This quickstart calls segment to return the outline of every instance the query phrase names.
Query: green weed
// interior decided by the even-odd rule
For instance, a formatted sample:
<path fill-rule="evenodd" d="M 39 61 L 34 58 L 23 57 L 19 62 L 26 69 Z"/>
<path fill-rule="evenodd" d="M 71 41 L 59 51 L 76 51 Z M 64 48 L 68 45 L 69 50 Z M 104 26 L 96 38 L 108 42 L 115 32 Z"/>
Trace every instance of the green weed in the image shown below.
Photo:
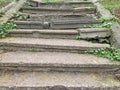
<path fill-rule="evenodd" d="M 89 27 L 94 28 L 111 28 L 112 24 L 112 22 L 119 22 L 119 19 L 115 17 L 110 18 L 102 17 L 99 19 L 101 22 L 100 24 L 95 24 Z"/>
<path fill-rule="evenodd" d="M 80 40 L 81 38 L 80 34 L 79 36 L 78 34 L 76 37 L 76 40 Z"/>
<path fill-rule="evenodd" d="M 86 51 L 86 53 L 95 55 L 96 56 L 106 58 L 110 60 L 115 60 L 120 61 L 120 49 L 117 49 L 113 47 L 108 47 L 99 49 L 95 50 L 91 50 L 93 49 Z"/>
<path fill-rule="evenodd" d="M 9 31 L 10 30 L 14 29 L 16 26 L 17 25 L 11 22 L 6 22 L 8 23 L 0 23 L 0 37 L 5 37 Z"/>

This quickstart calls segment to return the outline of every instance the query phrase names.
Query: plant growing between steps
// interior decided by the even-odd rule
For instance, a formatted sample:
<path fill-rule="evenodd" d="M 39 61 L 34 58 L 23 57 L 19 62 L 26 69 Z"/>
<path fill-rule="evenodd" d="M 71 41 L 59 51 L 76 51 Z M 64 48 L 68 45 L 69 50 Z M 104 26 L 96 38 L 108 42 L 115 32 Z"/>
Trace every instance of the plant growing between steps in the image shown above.
<path fill-rule="evenodd" d="M 4 37 L 8 34 L 9 30 L 11 30 L 15 28 L 16 26 L 17 25 L 12 22 L 8 22 L 6 23 L 0 23 L 0 37 Z"/>
<path fill-rule="evenodd" d="M 94 28 L 111 28 L 112 24 L 112 22 L 119 22 L 119 19 L 115 17 L 108 18 L 104 17 L 101 17 L 99 20 L 102 22 L 99 24 L 95 24 L 89 27 Z"/>
<path fill-rule="evenodd" d="M 30 2 L 25 2 L 23 5 L 23 7 L 31 7 L 31 6 Z"/>
<path fill-rule="evenodd" d="M 79 35 L 77 35 L 76 38 L 76 40 L 81 40 L 81 36 Z"/>
<path fill-rule="evenodd" d="M 107 48 L 103 48 L 96 50 L 91 50 L 93 49 L 86 51 L 86 53 L 95 55 L 96 56 L 106 58 L 110 60 L 115 60 L 120 61 L 120 49 L 117 49 L 113 47 L 105 47 Z"/>
<path fill-rule="evenodd" d="M 16 12 L 12 13 L 11 21 L 12 19 L 13 21 L 16 20 L 28 20 L 29 19 L 29 15 L 25 14 L 27 15 L 23 15 L 19 12 Z"/>

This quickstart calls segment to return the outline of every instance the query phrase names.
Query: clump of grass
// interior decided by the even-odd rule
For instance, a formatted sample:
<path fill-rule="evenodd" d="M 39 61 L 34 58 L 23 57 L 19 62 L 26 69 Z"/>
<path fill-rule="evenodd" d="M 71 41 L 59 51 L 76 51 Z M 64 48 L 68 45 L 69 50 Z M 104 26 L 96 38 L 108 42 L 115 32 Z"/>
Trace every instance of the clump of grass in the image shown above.
<path fill-rule="evenodd" d="M 117 49 L 113 47 L 108 47 L 99 49 L 95 50 L 91 50 L 93 49 L 86 51 L 86 53 L 95 55 L 96 56 L 106 58 L 110 60 L 115 60 L 120 61 L 120 49 Z"/>

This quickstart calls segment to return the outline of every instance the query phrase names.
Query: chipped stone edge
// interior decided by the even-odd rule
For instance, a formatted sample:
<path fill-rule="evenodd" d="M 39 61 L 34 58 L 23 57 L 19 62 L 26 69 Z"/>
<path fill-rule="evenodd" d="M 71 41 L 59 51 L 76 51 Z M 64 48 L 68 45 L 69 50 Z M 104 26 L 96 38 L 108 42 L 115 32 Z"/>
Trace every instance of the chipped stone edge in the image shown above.
<path fill-rule="evenodd" d="M 15 12 L 17 12 L 21 7 L 27 0 L 17 0 L 14 5 L 15 6 L 11 7 L 12 8 L 8 10 L 2 18 L 0 18 L 0 22 L 5 23 L 12 17 L 12 13 Z"/>
<path fill-rule="evenodd" d="M 120 26 L 118 22 L 113 22 L 112 25 L 112 29 L 111 27 L 112 31 L 112 36 L 111 41 L 111 45 L 117 48 L 120 48 Z M 112 15 L 109 10 L 106 9 L 102 6 L 104 5 L 102 5 L 97 1 L 99 0 L 92 0 L 93 4 L 96 6 L 97 10 L 100 15 L 100 16 L 109 18 L 112 17 L 116 17 Z"/>

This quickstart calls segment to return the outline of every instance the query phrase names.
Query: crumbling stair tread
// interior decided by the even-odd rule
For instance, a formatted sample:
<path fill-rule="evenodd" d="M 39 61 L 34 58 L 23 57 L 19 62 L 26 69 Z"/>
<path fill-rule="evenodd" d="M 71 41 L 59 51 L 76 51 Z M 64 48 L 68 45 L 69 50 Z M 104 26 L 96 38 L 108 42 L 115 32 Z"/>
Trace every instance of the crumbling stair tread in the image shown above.
<path fill-rule="evenodd" d="M 48 90 L 52 87 L 58 85 L 58 87 L 62 87 L 63 86 L 67 88 L 69 90 L 76 90 L 80 89 L 87 90 L 119 90 L 120 88 L 120 84 L 118 80 L 113 76 L 115 75 L 103 73 L 95 74 L 97 73 L 75 73 L 65 72 L 67 73 L 59 72 L 17 72 L 7 71 L 3 73 L 2 74 L 0 77 L 0 88 L 3 89 L 8 90 L 10 89 L 19 90 L 23 89 L 28 90 Z"/>
<path fill-rule="evenodd" d="M 70 67 L 68 68 L 73 67 L 73 68 L 76 67 L 76 68 L 83 67 L 95 67 L 97 70 L 96 66 L 97 67 L 99 68 L 99 67 L 103 68 L 110 67 L 108 68 L 113 67 L 120 68 L 120 62 L 116 61 L 111 61 L 105 58 L 96 57 L 96 56 L 88 54 L 84 54 L 70 53 L 53 52 L 33 52 L 17 51 L 13 52 L 11 51 L 5 52 L 7 51 L 1 51 L 0 56 L 0 67 L 5 66 L 9 66 L 11 67 L 16 66 L 20 67 L 18 66 L 31 67 L 29 66 L 34 67 L 39 67 L 37 66 L 46 67 Z"/>
<path fill-rule="evenodd" d="M 32 14 L 30 13 L 38 14 L 36 13 L 43 14 L 49 14 L 47 13 L 56 14 L 61 14 L 62 12 L 63 15 L 67 13 L 68 14 L 87 14 L 85 13 L 90 14 L 96 13 L 95 12 L 96 8 L 92 7 L 86 7 L 82 8 L 84 7 L 72 9 L 55 9 L 57 8 L 53 9 L 55 8 L 51 9 L 47 8 L 49 9 L 45 8 L 35 7 L 25 7 L 21 9 L 23 13 L 27 13 Z"/>
<path fill-rule="evenodd" d="M 67 2 L 63 1 L 65 2 L 41 2 L 37 1 L 33 1 L 31 2 L 42 4 L 46 4 L 44 5 L 49 4 L 94 4 L 90 1 L 81 1 L 73 2 L 75 1 L 69 2 L 71 1 Z"/>
<path fill-rule="evenodd" d="M 51 8 L 50 9 L 48 8 L 35 7 L 23 7 L 22 10 L 35 10 L 44 11 L 42 10 L 49 11 L 72 11 L 76 10 L 74 11 L 87 10 L 95 10 L 95 7 L 81 7 L 73 9 L 65 9 L 59 8 L 61 9 Z"/>
<path fill-rule="evenodd" d="M 45 45 L 56 46 L 60 47 L 59 46 L 65 47 L 63 46 L 74 47 L 84 47 L 93 48 L 91 47 L 95 48 L 96 46 L 96 48 L 109 47 L 109 44 L 104 44 L 94 43 L 86 41 L 80 40 L 70 40 L 56 39 L 43 39 L 29 38 L 16 38 L 12 37 L 10 38 L 5 38 L 0 40 L 0 45 L 10 45 L 11 44 L 16 45 L 14 44 L 23 45 L 43 45 L 44 46 Z"/>
<path fill-rule="evenodd" d="M 37 29 L 13 29 L 15 30 L 11 30 L 10 33 L 35 33 L 33 32 L 40 33 L 47 33 L 51 34 L 49 33 L 53 34 L 51 33 L 58 34 L 76 34 L 77 36 L 78 32 L 78 31 L 74 29 L 69 29 L 71 30 L 67 29 L 69 30 L 61 30 L 47 29 L 39 29 L 41 30 Z"/>
<path fill-rule="evenodd" d="M 80 38 L 83 39 L 89 39 L 93 38 L 95 39 L 99 37 L 99 38 L 103 38 L 110 37 L 112 32 L 111 31 L 110 29 L 104 28 L 81 28 L 77 29 L 68 29 L 64 30 L 48 29 L 17 29 L 11 30 L 7 36 L 10 37 L 19 37 L 34 38 L 44 38 L 48 39 L 46 38 L 51 39 L 49 38 L 54 39 L 54 38 L 58 39 L 74 39 L 75 41 L 76 36 L 79 36 L 80 34 Z"/>

